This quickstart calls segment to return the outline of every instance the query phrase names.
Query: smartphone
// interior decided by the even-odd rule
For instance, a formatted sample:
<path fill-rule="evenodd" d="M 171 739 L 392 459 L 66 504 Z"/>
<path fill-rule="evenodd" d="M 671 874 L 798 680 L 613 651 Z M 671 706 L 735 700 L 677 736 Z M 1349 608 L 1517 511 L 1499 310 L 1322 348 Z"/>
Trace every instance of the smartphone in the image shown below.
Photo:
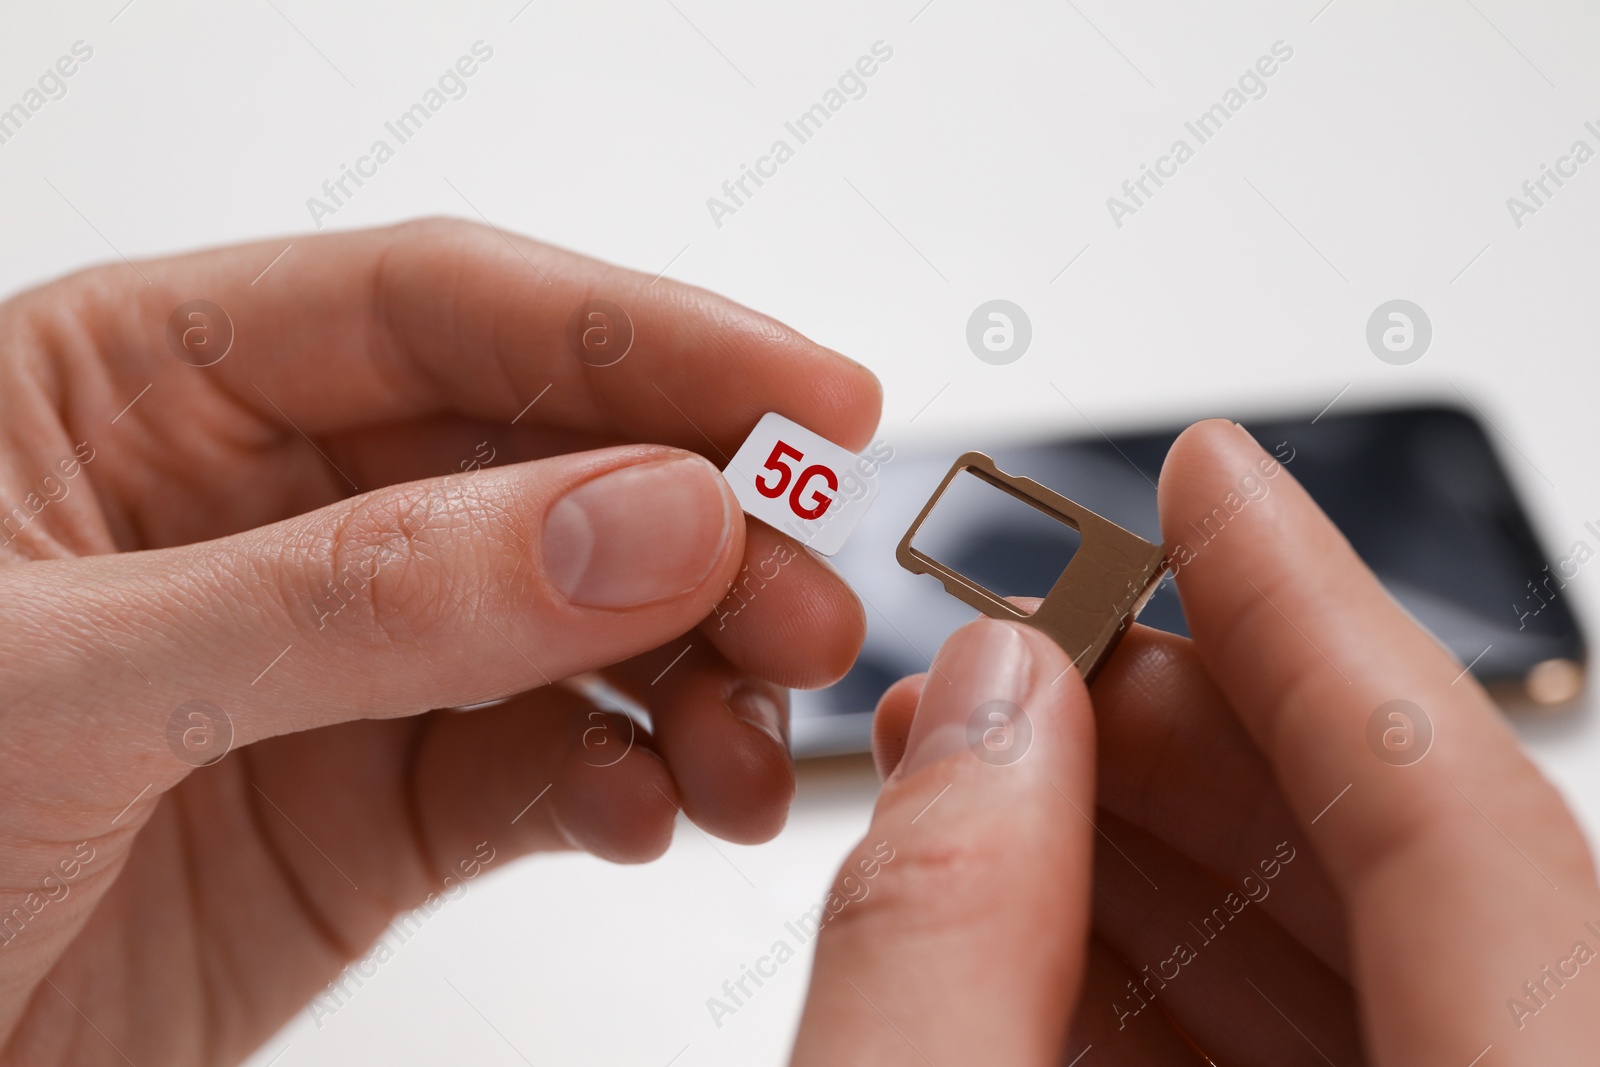
<path fill-rule="evenodd" d="M 1573 705 L 1583 686 L 1587 645 L 1564 587 L 1562 569 L 1544 551 L 1482 424 L 1465 410 L 1443 405 L 1399 407 L 1251 423 L 1246 429 L 1310 492 L 1400 604 L 1444 643 L 1505 708 L 1557 710 Z M 1005 472 L 1034 479 L 1154 543 L 1161 543 L 1155 486 L 1163 459 L 1182 426 L 1144 433 L 1066 438 L 1019 445 L 967 440 L 943 453 L 893 456 L 880 469 L 881 496 L 834 563 L 864 602 L 868 629 L 862 653 L 844 679 L 825 689 L 793 694 L 792 738 L 796 756 L 864 751 L 869 747 L 871 711 L 886 687 L 905 675 L 925 670 L 944 638 L 975 616 L 972 609 L 945 593 L 935 578 L 905 572 L 895 562 L 895 547 L 958 454 L 973 449 L 988 452 Z M 918 547 L 998 595 L 1043 595 L 1060 575 L 1076 546 L 1075 532 L 1027 504 L 973 478 L 958 478 L 918 533 Z M 1167 578 L 1138 618 L 1142 624 L 1184 635 L 1188 632 L 1175 585 Z"/>

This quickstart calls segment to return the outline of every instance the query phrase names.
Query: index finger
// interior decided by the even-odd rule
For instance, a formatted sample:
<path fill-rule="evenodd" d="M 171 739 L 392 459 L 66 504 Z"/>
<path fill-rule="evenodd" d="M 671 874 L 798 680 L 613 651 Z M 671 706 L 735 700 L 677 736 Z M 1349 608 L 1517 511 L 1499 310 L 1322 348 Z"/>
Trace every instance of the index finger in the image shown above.
<path fill-rule="evenodd" d="M 1184 606 L 1202 660 L 1263 753 L 1349 909 L 1354 958 L 1370 1035 L 1391 1062 L 1437 1062 L 1445 1048 L 1465 1064 L 1489 1045 L 1517 1038 L 1521 1050 L 1556 1050 L 1600 1000 L 1600 983 L 1565 994 L 1534 1036 L 1506 998 L 1529 997 L 1522 984 L 1571 955 L 1575 941 L 1600 946 L 1600 905 L 1588 850 L 1568 810 L 1523 754 L 1494 705 L 1449 653 L 1399 607 L 1291 475 L 1236 425 L 1215 419 L 1186 430 L 1170 451 L 1159 483 L 1162 522 Z M 1385 742 L 1389 730 L 1411 730 L 1415 748 L 1401 753 Z M 1542 1004 L 1526 999 L 1530 1016 Z"/>
<path fill-rule="evenodd" d="M 312 435 L 443 412 L 596 433 L 614 440 L 674 444 L 725 462 L 762 414 L 776 410 L 850 449 L 865 445 L 876 424 L 882 396 L 872 372 L 765 316 L 699 288 L 620 268 L 489 227 L 455 220 L 433 219 L 368 230 L 248 244 L 148 262 L 134 274 L 118 264 L 82 274 L 72 323 L 44 314 L 46 330 L 69 331 L 85 317 L 102 351 L 114 352 L 132 390 L 170 380 L 192 388 L 201 363 L 220 349 L 185 357 L 169 336 L 169 320 L 191 301 L 207 301 L 223 314 L 201 307 L 207 327 L 232 347 L 203 373 L 243 407 L 273 424 L 287 420 Z M 103 400 L 114 413 L 131 393 L 110 388 Z"/>

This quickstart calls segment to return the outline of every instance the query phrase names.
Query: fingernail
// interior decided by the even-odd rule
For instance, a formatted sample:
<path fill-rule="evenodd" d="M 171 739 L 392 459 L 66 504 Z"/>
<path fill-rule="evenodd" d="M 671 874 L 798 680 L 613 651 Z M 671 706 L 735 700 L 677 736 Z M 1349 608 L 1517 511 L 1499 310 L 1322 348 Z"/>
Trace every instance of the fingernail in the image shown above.
<path fill-rule="evenodd" d="M 758 686 L 743 684 L 728 697 L 727 706 L 735 718 L 763 731 L 787 751 L 788 747 L 785 728 L 786 717 L 778 701 L 768 692 Z"/>
<path fill-rule="evenodd" d="M 580 484 L 552 505 L 545 520 L 542 547 L 547 577 L 571 604 L 590 607 L 613 608 L 641 605 L 687 593 L 703 581 L 722 552 L 732 518 L 719 472 L 700 457 L 685 457 L 624 467 Z"/>
<path fill-rule="evenodd" d="M 930 668 L 898 774 L 908 775 L 954 754 L 974 749 L 993 720 L 981 710 L 1001 701 L 1000 714 L 1004 715 L 1006 707 L 1025 708 L 1036 685 L 1036 660 L 1029 637 L 1022 625 L 984 618 L 958 631 L 944 644 Z"/>

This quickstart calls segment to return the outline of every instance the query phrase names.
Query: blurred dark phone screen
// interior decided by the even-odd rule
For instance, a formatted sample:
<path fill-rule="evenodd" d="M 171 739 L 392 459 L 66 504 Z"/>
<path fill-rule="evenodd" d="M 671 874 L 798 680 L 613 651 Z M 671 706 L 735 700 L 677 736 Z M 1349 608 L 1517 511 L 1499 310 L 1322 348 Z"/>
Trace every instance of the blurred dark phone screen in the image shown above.
<path fill-rule="evenodd" d="M 1277 457 L 1329 515 L 1397 600 L 1444 643 L 1505 704 L 1562 705 L 1576 696 L 1582 685 L 1586 643 L 1563 589 L 1573 563 L 1546 557 L 1484 428 L 1471 415 L 1451 407 L 1427 405 L 1247 424 L 1264 450 Z M 972 448 L 987 451 L 1006 472 L 1033 478 L 1147 539 L 1160 543 L 1155 487 L 1162 461 L 1181 427 L 1159 432 L 1083 437 L 990 448 L 982 441 L 964 440 L 944 454 L 897 455 L 881 468 L 882 495 L 835 563 L 864 601 L 869 630 L 861 656 L 843 680 L 825 690 L 795 694 L 794 739 L 797 755 L 863 750 L 868 743 L 868 715 L 885 688 L 904 675 L 925 670 L 944 637 L 975 615 L 930 578 L 906 573 L 894 562 L 894 546 L 957 455 Z M 1059 575 L 1071 549 L 1051 520 L 1039 521 L 980 488 L 938 505 L 924 531 L 940 561 L 1001 595 L 1042 595 Z M 1140 623 L 1180 634 L 1188 632 L 1176 589 L 1169 577 L 1140 616 Z M 1219 521 L 1217 531 L 1197 530 L 1188 543 L 1200 552 L 1207 536 L 1227 536 Z M 1277 479 L 1262 479 L 1240 497 L 1275 491 Z M 1600 532 L 1586 537 L 1600 549 Z"/>

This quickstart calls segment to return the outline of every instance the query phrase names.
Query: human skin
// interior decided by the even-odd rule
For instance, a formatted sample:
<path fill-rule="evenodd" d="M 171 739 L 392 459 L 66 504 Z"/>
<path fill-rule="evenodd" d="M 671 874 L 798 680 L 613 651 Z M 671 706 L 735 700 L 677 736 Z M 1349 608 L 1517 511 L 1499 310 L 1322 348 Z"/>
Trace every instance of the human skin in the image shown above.
<path fill-rule="evenodd" d="M 1496 707 L 1459 664 L 1399 608 L 1286 470 L 1276 470 L 1269 494 L 1235 514 L 1224 532 L 1181 567 L 1176 578 L 1194 641 L 1135 626 L 1088 691 L 1056 645 L 1025 625 L 980 619 L 951 637 L 928 672 L 892 686 L 878 708 L 874 751 L 886 782 L 864 844 L 888 840 L 897 853 L 862 901 L 845 906 L 822 932 L 794 1062 L 1065 1064 L 1130 1065 L 1223 1065 L 1314 1064 L 1449 1067 L 1594 1063 L 1600 1052 L 1600 956 L 1600 903 L 1590 851 L 1563 801 L 1526 758 Z M 1217 419 L 1190 427 L 1168 453 L 1158 490 L 1163 532 L 1173 544 L 1268 458 L 1240 427 Z M 1000 767 L 976 759 L 965 732 L 972 709 L 997 698 L 1018 703 L 1032 726 L 1032 744 L 1018 761 Z M 1398 697 L 1425 709 L 1435 732 L 1426 756 L 1404 767 L 1381 760 L 1366 740 L 1373 709 Z M 1229 895 L 1250 900 L 1214 931 L 1198 928 Z M 1190 945 L 1190 959 L 1173 961 L 1177 944 Z"/>
<path fill-rule="evenodd" d="M 824 684 L 847 668 L 862 639 L 861 607 L 834 574 L 802 551 L 733 616 L 715 608 L 745 563 L 772 558 L 780 535 L 744 519 L 713 469 L 766 410 L 777 410 L 852 449 L 868 442 L 881 400 L 871 373 L 768 319 L 711 295 L 460 222 L 433 222 L 296 241 L 292 256 L 252 283 L 281 247 L 266 243 L 81 273 L 0 306 L 0 502 L 42 501 L 0 541 L 0 1064 L 232 1064 L 248 1054 L 405 910 L 522 854 L 580 847 L 617 862 L 644 862 L 665 849 L 679 808 L 708 832 L 751 843 L 778 832 L 794 788 L 782 687 Z M 853 868 L 883 841 L 895 854 L 822 931 L 795 1062 L 949 1063 L 1098 1064 L 1286 1063 L 1492 1065 L 1588 1062 L 1599 1045 L 1600 969 L 1587 964 L 1557 987 L 1547 976 L 1600 919 L 1591 858 L 1570 816 L 1471 677 L 1395 606 L 1286 471 L 1177 576 L 1194 641 L 1134 627 L 1089 693 L 1052 642 L 1024 626 L 981 619 L 949 640 L 929 674 L 898 683 L 880 704 L 874 749 L 887 783 Z M 1234 425 L 1209 421 L 1179 438 L 1160 481 L 1163 526 L 1174 543 L 1266 458 Z M 592 295 L 621 304 L 636 326 L 634 349 L 611 367 L 589 366 L 566 347 L 567 317 Z M 1366 741 L 1372 709 L 1398 697 L 1423 706 L 1436 728 L 1428 756 L 1405 768 L 1379 760 Z M 167 347 L 167 317 L 196 297 L 226 309 L 237 339 L 220 363 L 191 367 Z M 1002 767 L 974 759 L 965 728 L 974 707 L 998 698 L 1024 707 L 1034 731 L 1024 758 Z M 233 731 L 229 755 L 198 769 L 171 743 L 174 715 L 195 699 L 215 704 Z M 598 709 L 572 680 L 597 675 L 649 705 L 650 733 Z M 1199 946 L 1175 978 L 1129 991 L 1186 939 Z M 1194 928 L 1232 893 L 1251 899 L 1213 940 Z M 59 464 L 83 442 L 94 457 L 68 477 Z"/>
<path fill-rule="evenodd" d="M 878 419 L 881 391 L 868 370 L 729 300 L 474 225 L 436 220 L 365 232 L 303 238 L 263 276 L 281 242 L 92 269 L 18 296 L 0 308 L 0 507 L 22 504 L 0 542 L 0 1063 L 217 1065 L 242 1059 L 370 945 L 395 915 L 527 852 L 581 848 L 621 863 L 647 861 L 666 849 L 679 808 L 708 832 L 742 843 L 768 839 L 782 826 L 794 786 L 784 687 L 821 685 L 845 671 L 860 646 L 861 606 L 832 571 L 794 547 L 781 576 L 724 621 L 714 611 L 745 563 L 771 558 L 781 537 L 745 519 L 717 470 L 763 413 L 774 409 L 851 449 L 866 446 Z M 593 367 L 567 347 L 568 318 L 590 296 L 612 300 L 631 317 L 636 339 L 619 363 Z M 173 309 L 196 298 L 214 301 L 233 321 L 234 347 L 214 366 L 173 353 L 165 335 Z M 200 769 L 168 740 L 173 715 L 193 699 L 211 702 L 232 722 L 232 752 Z M 602 711 L 563 680 L 595 672 L 650 707 L 650 733 Z M 92 458 L 68 477 L 58 464 L 83 442 Z M 440 710 L 502 698 L 508 702 L 467 713 Z"/>

